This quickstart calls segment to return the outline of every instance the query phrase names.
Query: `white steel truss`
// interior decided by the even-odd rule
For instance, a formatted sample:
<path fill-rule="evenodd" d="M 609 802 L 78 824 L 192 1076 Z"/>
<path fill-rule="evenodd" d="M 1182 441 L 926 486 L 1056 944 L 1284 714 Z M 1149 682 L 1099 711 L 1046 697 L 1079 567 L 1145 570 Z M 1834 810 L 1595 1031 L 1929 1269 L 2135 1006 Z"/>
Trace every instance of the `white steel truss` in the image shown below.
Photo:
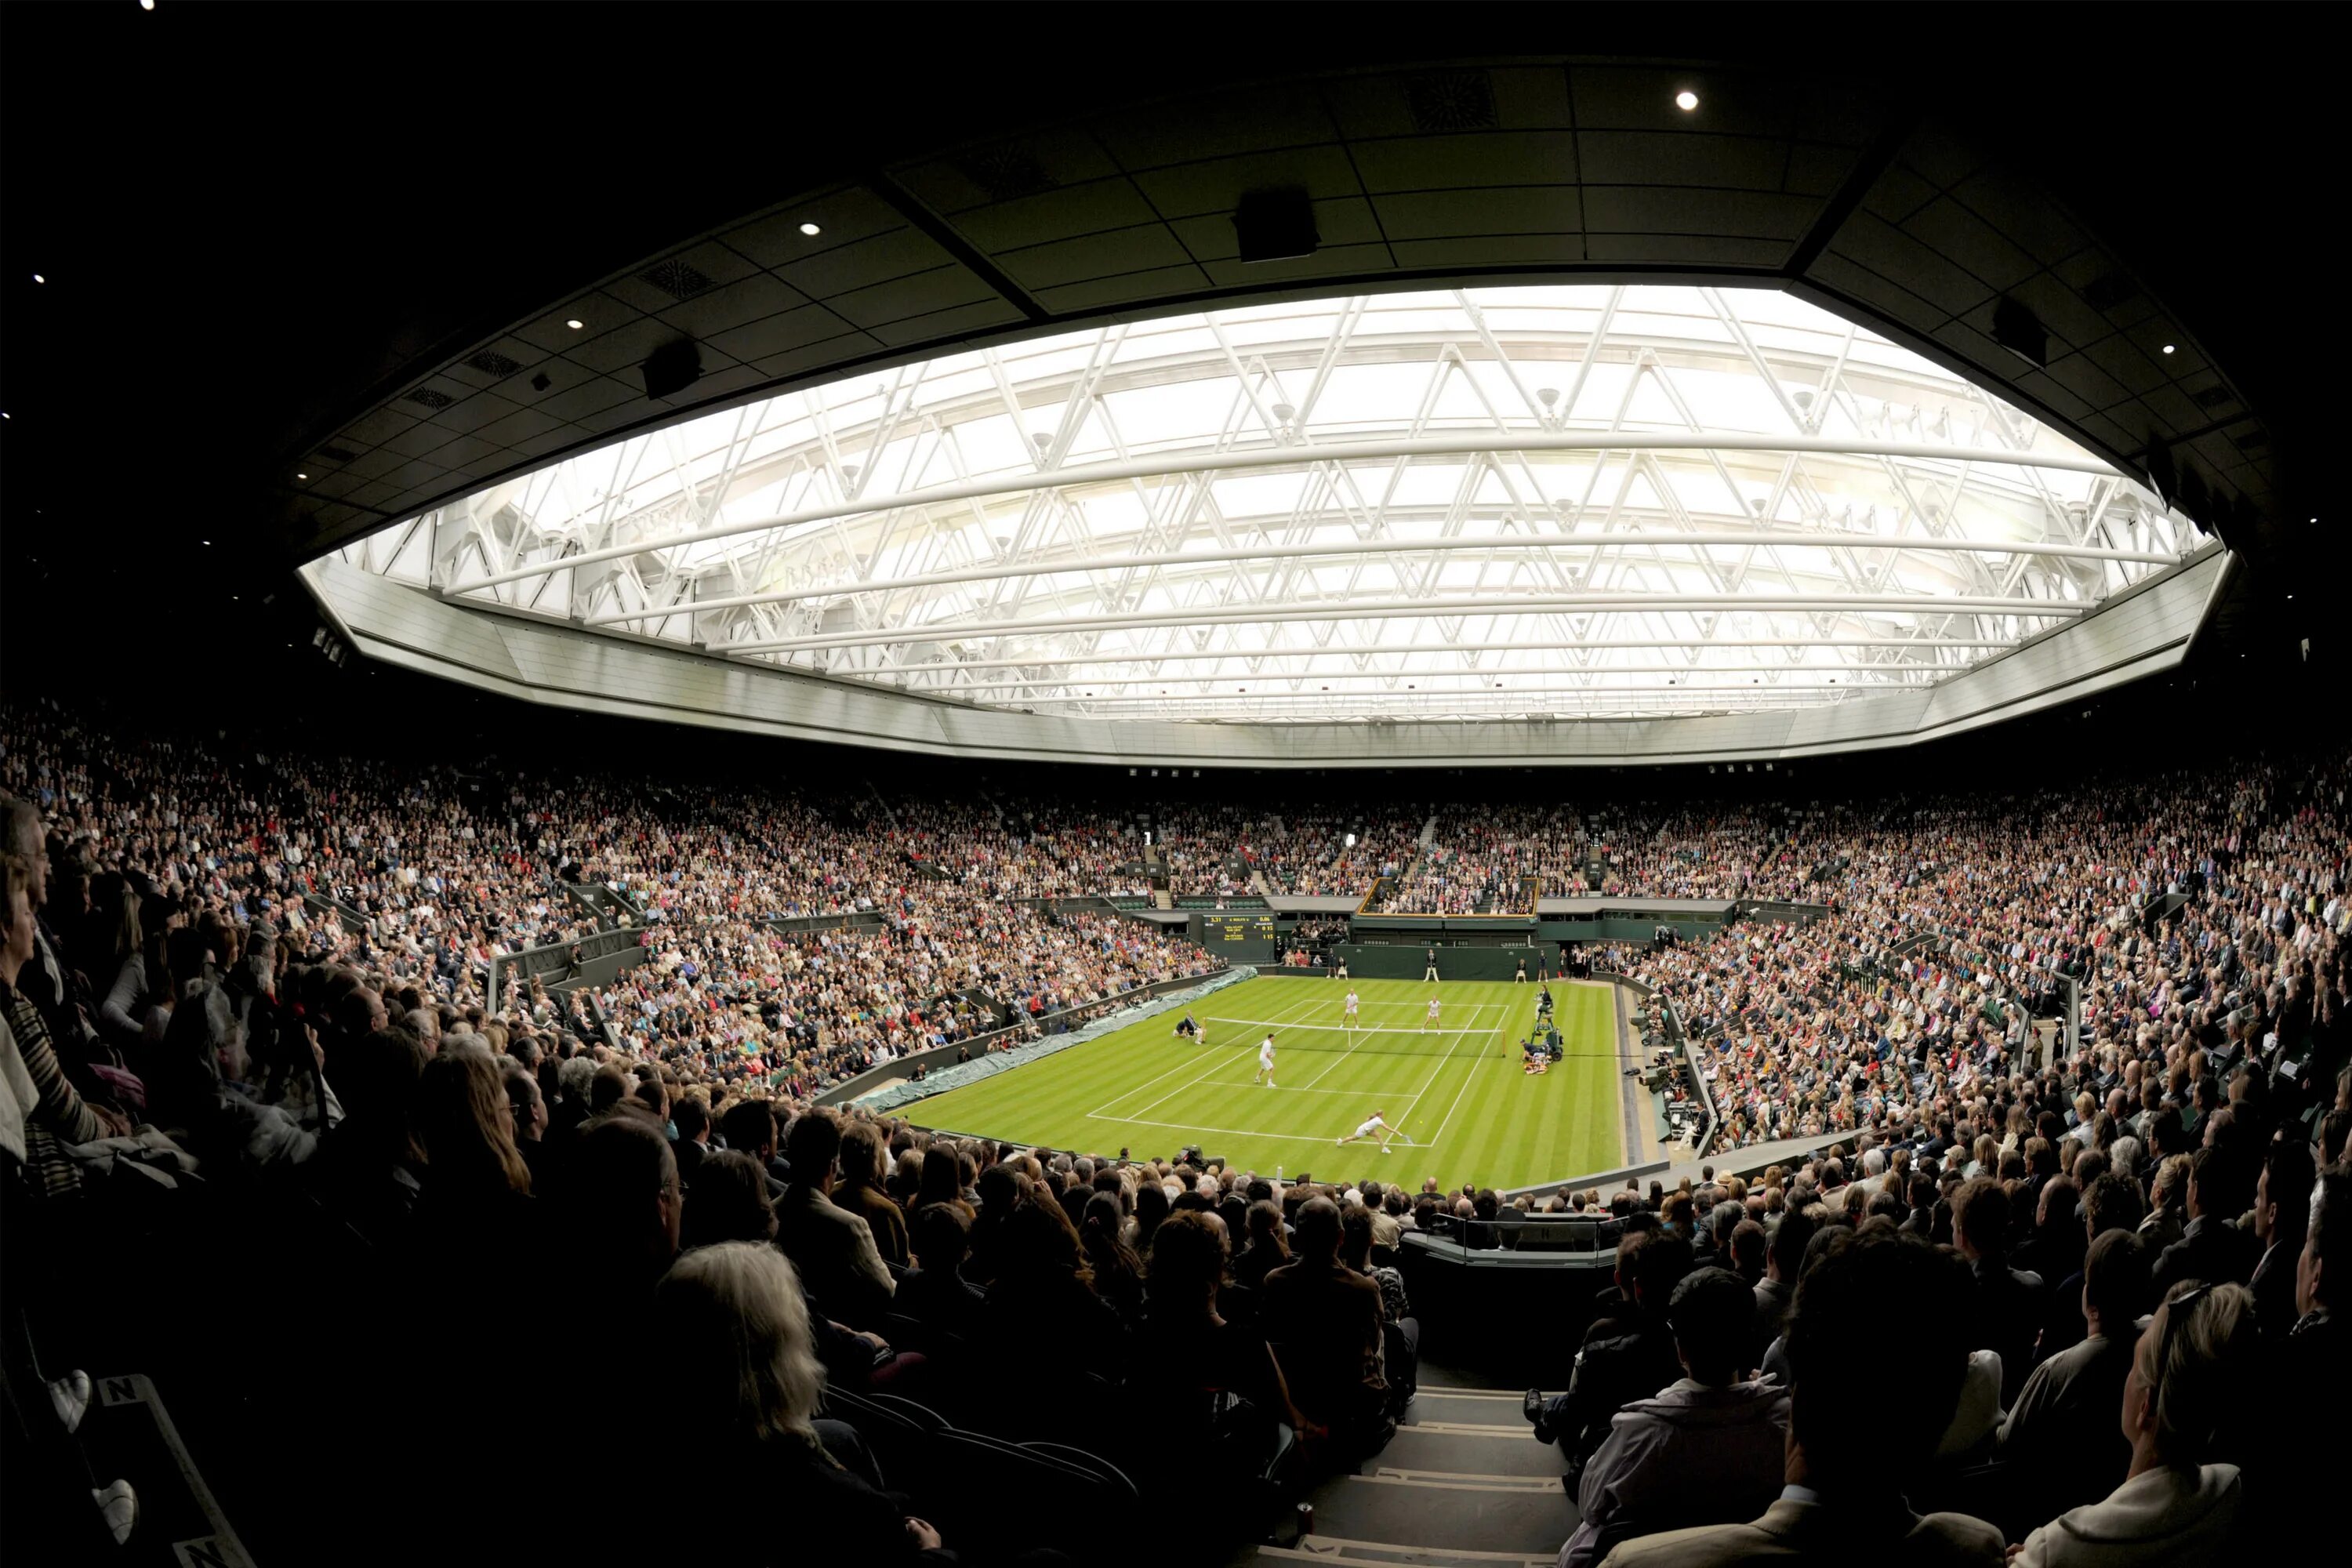
<path fill-rule="evenodd" d="M 1118 325 L 950 356 L 749 404 L 556 463 L 344 547 L 352 563 L 469 603 L 931 696 L 1036 711 L 1225 721 L 1677 713 L 1790 708 L 1929 685 L 2089 611 L 2201 543 L 2194 524 L 2137 482 L 1965 381 L 1809 303 L 1771 291 L 1680 287 L 1491 288 L 1276 304 Z"/>

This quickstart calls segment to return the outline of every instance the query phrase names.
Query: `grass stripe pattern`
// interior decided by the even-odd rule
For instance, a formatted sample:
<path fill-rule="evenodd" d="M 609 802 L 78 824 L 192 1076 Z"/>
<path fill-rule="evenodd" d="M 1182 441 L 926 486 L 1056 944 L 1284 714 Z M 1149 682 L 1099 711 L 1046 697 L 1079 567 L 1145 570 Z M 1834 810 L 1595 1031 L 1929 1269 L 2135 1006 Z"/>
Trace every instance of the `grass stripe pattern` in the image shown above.
<path fill-rule="evenodd" d="M 1358 1026 L 1348 1028 L 1342 1004 L 1349 984 L 1336 980 L 1262 977 L 1220 991 L 1197 1013 L 1205 1035 L 1197 1045 L 1172 1033 L 1182 1013 L 1165 1013 L 1034 1063 L 908 1106 L 903 1113 L 919 1125 L 1098 1155 L 1169 1156 L 1191 1143 L 1242 1170 L 1338 1180 L 1378 1179 L 1415 1188 L 1433 1176 L 1443 1188 L 1525 1185 L 1619 1166 L 1623 1161 L 1618 1056 L 1610 992 L 1605 985 L 1554 983 L 1555 1014 L 1568 1056 L 1538 1077 L 1522 1071 L 1521 1043 L 1533 1029 L 1538 988 L 1514 983 L 1357 981 Z M 1370 1143 L 1334 1146 L 1378 1109 L 1401 1133 L 1387 1156 Z M 1259 1042 L 1271 1031 L 1276 1043 L 1274 1087 L 1256 1084 Z M 1442 1004 L 1438 1024 L 1426 1020 L 1432 994 Z"/>

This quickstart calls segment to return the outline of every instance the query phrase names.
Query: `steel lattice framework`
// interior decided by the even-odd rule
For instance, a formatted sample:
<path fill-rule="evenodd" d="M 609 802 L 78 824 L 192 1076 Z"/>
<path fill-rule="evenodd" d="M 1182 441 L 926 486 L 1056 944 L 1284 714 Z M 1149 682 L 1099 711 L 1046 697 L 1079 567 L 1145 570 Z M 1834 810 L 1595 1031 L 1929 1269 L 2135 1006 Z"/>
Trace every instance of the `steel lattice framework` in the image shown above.
<path fill-rule="evenodd" d="M 1791 295 L 1727 288 L 1577 286 L 1465 289 L 1276 304 L 1128 323 L 961 353 L 767 399 L 561 461 L 345 546 L 348 563 L 468 603 L 921 693 L 1033 711 L 1240 721 L 1674 715 L 1806 706 L 1933 683 L 2077 617 L 2201 543 L 2194 525 L 2138 483 L 1961 378 Z"/>

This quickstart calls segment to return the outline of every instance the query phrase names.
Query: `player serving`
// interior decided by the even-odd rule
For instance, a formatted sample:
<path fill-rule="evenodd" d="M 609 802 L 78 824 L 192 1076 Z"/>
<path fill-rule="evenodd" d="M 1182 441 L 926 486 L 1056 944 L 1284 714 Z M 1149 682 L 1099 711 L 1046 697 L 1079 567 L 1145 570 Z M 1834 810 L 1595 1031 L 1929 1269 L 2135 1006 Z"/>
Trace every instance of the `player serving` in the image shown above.
<path fill-rule="evenodd" d="M 1376 1109 L 1368 1120 L 1360 1125 L 1353 1134 L 1338 1139 L 1337 1143 L 1341 1146 L 1360 1141 L 1377 1141 L 1383 1154 L 1390 1153 L 1389 1143 L 1394 1133 L 1394 1129 L 1385 1122 L 1383 1113 Z"/>
<path fill-rule="evenodd" d="M 1351 987 L 1345 997 L 1343 1016 L 1345 1026 L 1350 1030 L 1357 1028 L 1359 1017 L 1359 996 L 1356 991 Z"/>
<path fill-rule="evenodd" d="M 1440 1000 L 1434 994 L 1429 1001 L 1423 1032 L 1438 1027 L 1440 1023 Z"/>
<path fill-rule="evenodd" d="M 1259 1068 L 1254 1082 L 1261 1083 L 1269 1088 L 1277 1087 L 1274 1079 L 1276 1050 L 1274 1035 L 1270 1033 L 1262 1040 L 1258 1055 Z"/>

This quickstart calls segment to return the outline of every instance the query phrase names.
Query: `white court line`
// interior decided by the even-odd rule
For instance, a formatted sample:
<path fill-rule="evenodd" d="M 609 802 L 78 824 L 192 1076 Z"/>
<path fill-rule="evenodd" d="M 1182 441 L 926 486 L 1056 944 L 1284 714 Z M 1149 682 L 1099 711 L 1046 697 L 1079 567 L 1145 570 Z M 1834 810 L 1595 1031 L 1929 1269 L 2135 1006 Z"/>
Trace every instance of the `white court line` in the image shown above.
<path fill-rule="evenodd" d="M 1137 1114 L 1139 1118 L 1143 1112 L 1156 1109 L 1169 1099 L 1176 1097 L 1225 1066 L 1230 1058 L 1220 1055 L 1208 1068 L 1193 1078 L 1181 1084 L 1175 1089 L 1145 1106 Z M 1274 1028 L 1288 1026 L 1282 1024 L 1272 1024 L 1267 1026 Z M 1116 1118 L 1116 1120 L 1134 1120 L 1134 1118 Z M 1114 1100 L 1108 1104 L 1117 1104 L 1118 1100 Z"/>
<path fill-rule="evenodd" d="M 1193 1122 L 1175 1123 L 1118 1117 L 1094 1118 L 1128 1124 L 1170 1128 L 1178 1130 L 1217 1133 L 1276 1141 L 1303 1142 L 1328 1148 L 1334 1147 L 1332 1141 L 1319 1136 L 1266 1132 L 1251 1130 L 1207 1127 Z M 1404 1144 L 1406 1148 L 1424 1148 L 1428 1145 Z"/>
<path fill-rule="evenodd" d="M 1475 1072 L 1465 1075 L 1464 1084 L 1457 1093 L 1455 1100 L 1450 1107 L 1445 1119 L 1441 1122 L 1436 1135 L 1429 1141 L 1430 1146 L 1435 1146 L 1452 1118 L 1469 1085 L 1475 1076 Z M 1441 1072 L 1444 1065 L 1441 1064 Z M 1496 1032 L 1500 1033 L 1499 1028 Z"/>
<path fill-rule="evenodd" d="M 1195 1042 L 1192 1052 L 1175 1067 L 1141 1083 L 1132 1086 L 1106 1104 L 1116 1104 L 1124 1100 L 1129 1098 L 1198 1062 L 1203 1051 L 1223 1051 L 1231 1047 L 1210 1046 L 1204 1037 Z"/>
<path fill-rule="evenodd" d="M 1458 1038 L 1454 1047 L 1400 1115 L 1394 1124 L 1401 1131 L 1407 1119 L 1429 1089 L 1444 1072 L 1462 1043 Z M 1499 1023 L 1486 1032 L 1489 1038 L 1504 1032 L 1503 1026 Z M 1433 1136 L 1420 1146 L 1435 1148 L 1440 1139 Z M 1442 1122 L 1438 1131 L 1441 1136 L 1453 1113 L 1450 1107 L 1445 1122 Z M 1475 1074 L 1465 1075 L 1465 1089 Z M 1461 1096 L 1458 1092 L 1455 1103 L 1457 1107 Z"/>
<path fill-rule="evenodd" d="M 1319 1024 L 1293 1021 L 1257 1020 L 1213 1016 L 1207 1022 L 1246 1025 L 1254 1027 L 1282 1028 L 1349 1034 L 1426 1034 L 1433 1031 L 1424 1027 L 1368 1026 L 1350 1028 L 1345 1025 Z M 1507 1004 L 1481 1003 L 1472 1005 L 1473 1014 L 1490 1006 L 1502 1007 Z M 1470 1026 L 1447 1026 L 1441 1024 L 1433 1032 L 1449 1033 Z"/>
<path fill-rule="evenodd" d="M 1340 1065 L 1360 1047 L 1361 1042 L 1358 1041 L 1336 1056 L 1328 1066 L 1304 1087 L 1309 1087 Z M 1475 1031 L 1477 1015 L 1486 1007 L 1499 1004 L 1475 1004 L 1472 1010 L 1472 1018 L 1468 1024 L 1453 1032 L 1458 1035 Z M 1386 1032 L 1405 1032 L 1402 1030 L 1391 1031 L 1374 1029 L 1351 1031 L 1356 1034 L 1373 1034 Z M 1499 1024 L 1495 1029 L 1487 1032 L 1492 1033 L 1499 1030 Z M 1460 1042 L 1458 1037 L 1454 1045 L 1457 1047 Z M 1450 1032 L 1441 1029 L 1440 1034 Z"/>

